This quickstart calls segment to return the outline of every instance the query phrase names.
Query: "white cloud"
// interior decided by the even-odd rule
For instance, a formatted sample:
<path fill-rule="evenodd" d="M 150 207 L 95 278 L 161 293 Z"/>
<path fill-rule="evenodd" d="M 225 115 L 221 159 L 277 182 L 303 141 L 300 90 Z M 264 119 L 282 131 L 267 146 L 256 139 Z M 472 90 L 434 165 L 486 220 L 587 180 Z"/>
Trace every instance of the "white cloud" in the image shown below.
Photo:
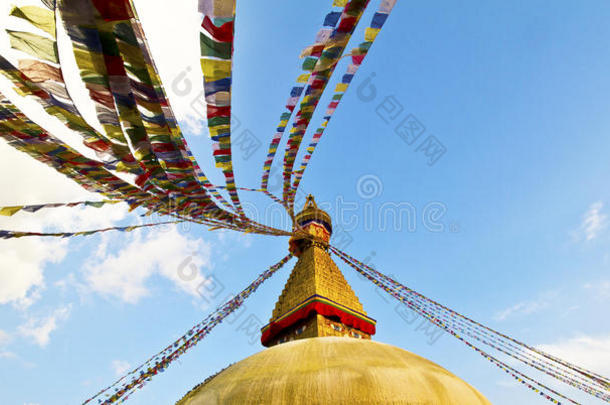
<path fill-rule="evenodd" d="M 599 201 L 594 203 L 590 206 L 588 211 L 584 214 L 583 219 L 578 232 L 576 234 L 576 239 L 579 240 L 583 238 L 587 241 L 595 240 L 607 226 L 607 215 L 602 212 L 604 206 L 602 202 Z"/>
<path fill-rule="evenodd" d="M 157 232 L 149 232 L 144 235 L 140 231 L 135 232 L 130 236 L 131 240 L 126 246 L 115 254 L 103 252 L 87 264 L 85 278 L 87 283 L 92 290 L 108 297 L 117 298 L 129 303 L 136 303 L 151 293 L 147 285 L 148 279 L 156 275 L 169 279 L 180 290 L 187 293 L 196 298 L 200 296 L 198 290 L 201 283 L 205 283 L 206 279 L 201 272 L 200 267 L 210 267 L 211 245 L 200 238 L 192 239 L 179 233 L 176 226 L 168 226 Z"/>
<path fill-rule="evenodd" d="M 0 244 L 0 304 L 12 303 L 21 308 L 26 308 L 39 298 L 40 292 L 44 287 L 44 267 L 51 263 L 60 263 L 68 254 L 69 240 L 53 238 L 26 237 L 18 239 L 3 240 Z M 78 185 L 52 169 L 0 141 L 0 172 L 16 174 L 0 176 L 0 190 L 11 190 L 0 194 L 0 206 L 90 200 L 99 200 L 99 196 L 86 191 Z M 62 230 L 66 231 L 92 229 L 109 226 L 124 218 L 129 209 L 123 203 L 99 208 L 87 207 L 57 208 L 42 210 L 35 213 L 20 212 L 10 217 L 0 216 L 0 229 L 29 231 Z"/>
<path fill-rule="evenodd" d="M 22 336 L 30 338 L 38 345 L 41 347 L 45 347 L 49 341 L 51 332 L 57 329 L 59 323 L 68 319 L 71 311 L 71 304 L 57 309 L 49 316 L 40 318 L 38 317 L 29 317 L 25 323 L 18 327 L 18 331 Z"/>
<path fill-rule="evenodd" d="M 584 335 L 582 336 L 562 340 L 554 343 L 537 345 L 537 348 L 555 356 L 582 367 L 587 368 L 602 375 L 610 375 L 610 335 L 606 336 L 588 336 Z"/>
<path fill-rule="evenodd" d="M 610 280 L 603 280 L 593 283 L 588 283 L 584 284 L 584 288 L 592 292 L 593 292 L 593 298 L 598 301 L 605 301 L 610 299 Z"/>
<path fill-rule="evenodd" d="M 0 193 L 0 205 L 17 205 L 26 202 L 31 204 L 68 201 L 99 198 L 96 194 L 90 193 L 68 178 L 42 163 L 37 161 L 28 155 L 13 148 L 3 140 L 0 143 L 0 169 L 4 175 L 0 177 L 0 185 L 6 192 Z"/>
<path fill-rule="evenodd" d="M 127 361 L 121 360 L 113 360 L 112 363 L 112 368 L 116 376 L 121 376 L 123 375 L 130 370 L 130 365 Z"/>
<path fill-rule="evenodd" d="M 494 315 L 494 319 L 498 321 L 503 321 L 510 317 L 518 315 L 529 315 L 540 311 L 550 306 L 552 302 L 558 295 L 558 291 L 549 291 L 541 294 L 534 300 L 524 301 L 504 309 L 498 312 Z"/>
<path fill-rule="evenodd" d="M 44 287 L 43 267 L 48 263 L 59 262 L 65 258 L 67 241 L 56 240 L 43 242 L 43 241 L 32 239 L 2 241 L 0 245 L 0 304 L 13 303 L 18 307 L 24 309 L 28 307 L 40 297 L 40 292 Z"/>

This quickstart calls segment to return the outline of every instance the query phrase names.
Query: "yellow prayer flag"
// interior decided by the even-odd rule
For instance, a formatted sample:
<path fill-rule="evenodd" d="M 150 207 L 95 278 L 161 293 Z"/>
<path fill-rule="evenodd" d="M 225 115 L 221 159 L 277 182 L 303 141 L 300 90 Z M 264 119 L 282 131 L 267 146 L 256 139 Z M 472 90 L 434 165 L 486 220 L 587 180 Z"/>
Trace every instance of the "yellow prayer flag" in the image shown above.
<path fill-rule="evenodd" d="M 333 0 L 333 6 L 338 7 L 345 7 L 346 3 L 347 5 L 348 0 Z"/>
<path fill-rule="evenodd" d="M 345 92 L 347 89 L 349 85 L 348 83 L 339 83 L 336 85 L 335 92 Z"/>
<path fill-rule="evenodd" d="M 7 216 L 11 216 L 20 211 L 23 207 L 24 206 L 12 206 L 10 207 L 1 207 L 0 210 L 0 215 Z"/>
<path fill-rule="evenodd" d="M 82 79 L 101 76 L 106 76 L 106 67 L 103 55 L 99 53 L 90 51 L 86 49 L 75 47 L 73 51 Z"/>
<path fill-rule="evenodd" d="M 144 57 L 142 51 L 139 46 L 134 46 L 122 41 L 116 41 L 121 55 L 126 63 L 133 66 L 137 68 L 145 67 Z"/>
<path fill-rule="evenodd" d="M 297 81 L 299 83 L 306 83 L 308 80 L 310 76 L 310 73 L 306 73 L 298 76 Z"/>
<path fill-rule="evenodd" d="M 55 63 L 59 63 L 56 44 L 54 40 L 30 33 L 21 31 L 6 30 L 9 36 L 11 47 L 17 50 L 24 52 L 37 58 L 49 61 Z"/>
<path fill-rule="evenodd" d="M 55 28 L 55 20 L 54 11 L 36 6 L 24 6 L 18 7 L 14 6 L 10 12 L 10 15 L 28 21 L 36 27 L 50 34 L 54 39 L 56 35 Z"/>
<path fill-rule="evenodd" d="M 131 167 L 120 161 L 116 164 L 117 170 L 118 171 L 125 172 L 129 172 Z"/>
<path fill-rule="evenodd" d="M 56 106 L 50 106 L 45 109 L 46 112 L 56 117 L 64 122 L 68 122 L 76 126 L 81 127 L 87 127 L 88 125 L 83 118 L 68 111 L 60 108 Z"/>
<path fill-rule="evenodd" d="M 227 78 L 231 76 L 231 72 L 232 60 L 221 60 L 202 58 L 201 61 L 202 72 L 203 72 L 205 81 L 209 82 Z"/>
<path fill-rule="evenodd" d="M 121 127 L 111 124 L 102 124 L 102 126 L 108 138 L 115 139 L 113 140 L 118 140 L 119 142 L 126 143 Z"/>
<path fill-rule="evenodd" d="M 209 130 L 210 136 L 216 136 L 230 131 L 230 125 L 217 125 L 219 126 L 209 127 Z"/>
<path fill-rule="evenodd" d="M 367 27 L 365 30 L 365 41 L 369 41 L 373 42 L 380 30 L 379 28 L 375 28 Z"/>
<path fill-rule="evenodd" d="M 142 98 L 137 100 L 137 104 L 142 107 L 156 115 L 158 114 L 162 114 L 161 105 L 157 102 L 152 102 Z"/>

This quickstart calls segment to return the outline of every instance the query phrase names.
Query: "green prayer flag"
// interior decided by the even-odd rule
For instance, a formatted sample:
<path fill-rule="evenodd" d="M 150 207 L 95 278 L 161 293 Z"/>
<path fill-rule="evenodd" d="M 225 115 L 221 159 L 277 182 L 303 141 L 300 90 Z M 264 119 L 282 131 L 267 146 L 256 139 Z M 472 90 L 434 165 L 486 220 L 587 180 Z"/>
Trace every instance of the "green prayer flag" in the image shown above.
<path fill-rule="evenodd" d="M 209 37 L 203 33 L 200 33 L 200 44 L 201 56 L 209 56 L 216 57 L 229 60 L 232 54 L 231 49 L 232 45 L 231 42 L 218 42 Z"/>
<path fill-rule="evenodd" d="M 302 67 L 303 70 L 312 71 L 313 71 L 314 68 L 317 62 L 317 58 L 313 58 L 309 57 L 304 60 Z"/>
<path fill-rule="evenodd" d="M 94 202 L 89 201 L 85 203 L 87 204 L 85 205 L 90 206 L 97 208 L 98 208 L 102 207 L 105 203 L 104 201 Z"/>
<path fill-rule="evenodd" d="M 208 119 L 208 126 L 210 126 L 225 125 L 230 124 L 230 117 L 213 117 Z"/>

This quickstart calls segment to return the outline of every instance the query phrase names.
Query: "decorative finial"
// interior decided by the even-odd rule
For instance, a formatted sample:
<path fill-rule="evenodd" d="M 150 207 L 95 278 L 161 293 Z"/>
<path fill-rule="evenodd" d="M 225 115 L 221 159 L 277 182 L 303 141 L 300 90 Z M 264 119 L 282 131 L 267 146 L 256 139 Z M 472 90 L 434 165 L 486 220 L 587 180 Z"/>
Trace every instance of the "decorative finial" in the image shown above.
<path fill-rule="evenodd" d="M 318 208 L 313 195 L 309 194 L 307 197 L 302 211 L 295 216 L 295 231 L 289 241 L 289 251 L 298 258 L 304 250 L 316 244 L 320 247 L 327 248 L 332 232 L 332 224 L 330 216 L 324 211 Z"/>
<path fill-rule="evenodd" d="M 309 194 L 306 198 L 305 208 L 307 208 L 313 206 L 314 208 L 318 208 L 313 195 L 311 194 Z"/>

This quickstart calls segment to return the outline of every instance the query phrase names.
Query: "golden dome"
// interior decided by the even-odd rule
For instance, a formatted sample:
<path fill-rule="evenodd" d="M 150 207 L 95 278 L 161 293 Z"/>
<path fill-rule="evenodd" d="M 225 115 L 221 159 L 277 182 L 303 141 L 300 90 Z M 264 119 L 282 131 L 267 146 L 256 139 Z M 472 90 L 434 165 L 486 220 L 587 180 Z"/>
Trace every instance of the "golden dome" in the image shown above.
<path fill-rule="evenodd" d="M 179 401 L 178 405 L 251 404 L 367 404 L 468 405 L 491 404 L 484 396 L 468 384 L 438 365 L 412 353 L 390 345 L 369 340 L 337 337 L 318 337 L 290 342 L 274 346 L 251 356 L 227 368 L 211 379 L 195 388 Z"/>

